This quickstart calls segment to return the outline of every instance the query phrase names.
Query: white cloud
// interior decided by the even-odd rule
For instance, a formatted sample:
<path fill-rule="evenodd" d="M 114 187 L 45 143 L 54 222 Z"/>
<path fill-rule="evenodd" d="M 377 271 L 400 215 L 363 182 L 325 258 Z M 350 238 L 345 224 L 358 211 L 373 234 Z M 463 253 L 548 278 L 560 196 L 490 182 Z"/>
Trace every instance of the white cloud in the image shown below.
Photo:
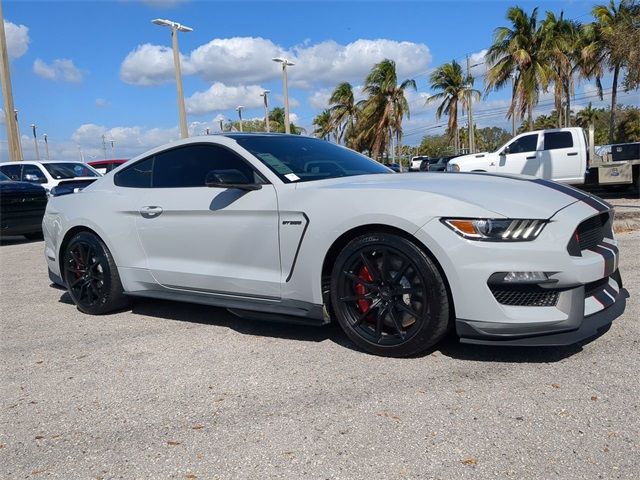
<path fill-rule="evenodd" d="M 486 61 L 486 54 L 488 51 L 488 49 L 484 49 L 482 50 L 471 54 L 469 60 L 469 64 L 472 66 L 470 70 L 471 75 L 475 78 L 475 88 L 481 90 L 483 87 L 483 78 L 487 71 L 489 67 Z M 462 65 L 466 72 L 466 62 Z"/>
<path fill-rule="evenodd" d="M 11 22 L 5 20 L 4 23 L 5 33 L 7 44 L 8 53 L 9 57 L 13 59 L 18 58 L 27 52 L 30 39 L 28 33 L 29 29 L 24 25 L 17 25 Z"/>
<path fill-rule="evenodd" d="M 311 106 L 317 109 L 322 110 L 328 107 L 330 97 L 332 93 L 330 89 L 321 89 L 313 92 L 313 94 L 308 97 L 308 101 Z"/>
<path fill-rule="evenodd" d="M 220 82 L 216 82 L 207 90 L 195 93 L 186 100 L 186 106 L 188 113 L 196 115 L 235 108 L 240 104 L 247 108 L 256 108 L 263 105 L 263 100 L 260 94 L 264 89 L 257 85 L 250 85 L 228 86 Z"/>
<path fill-rule="evenodd" d="M 149 44 L 144 44 L 138 46 L 135 50 L 129 53 L 121 65 L 120 72 L 120 76 L 123 81 L 130 84 L 145 86 L 161 84 L 174 78 L 174 66 L 172 50 L 168 47 Z M 184 68 L 184 57 L 181 56 L 182 69 L 184 74 L 189 74 L 188 69 Z"/>
<path fill-rule="evenodd" d="M 102 108 L 107 107 L 111 104 L 106 99 L 102 98 L 97 98 L 95 101 L 95 106 L 99 108 Z"/>
<path fill-rule="evenodd" d="M 272 57 L 285 56 L 297 64 L 288 70 L 292 87 L 308 88 L 314 83 L 333 85 L 341 81 L 362 81 L 374 64 L 386 58 L 396 61 L 398 75 L 401 80 L 425 70 L 432 58 L 427 45 L 410 42 L 401 42 L 385 39 L 370 40 L 360 39 L 345 45 L 332 41 L 326 41 L 316 44 L 301 44 L 288 50 L 262 37 L 234 37 L 223 39 L 215 39 L 194 49 L 190 54 L 182 56 L 181 64 L 184 75 L 196 74 L 206 81 L 231 83 L 260 82 L 280 78 L 281 68 L 272 61 Z M 122 63 L 120 73 L 121 79 L 127 83 L 146 86 L 171 81 L 174 73 L 172 53 L 168 47 L 148 44 L 144 44 L 129 53 Z"/>
<path fill-rule="evenodd" d="M 63 81 L 73 83 L 80 83 L 83 78 L 83 73 L 74 65 L 72 60 L 68 59 L 56 59 L 50 64 L 48 64 L 39 58 L 34 61 L 33 68 L 33 72 L 40 77 L 50 80 Z"/>

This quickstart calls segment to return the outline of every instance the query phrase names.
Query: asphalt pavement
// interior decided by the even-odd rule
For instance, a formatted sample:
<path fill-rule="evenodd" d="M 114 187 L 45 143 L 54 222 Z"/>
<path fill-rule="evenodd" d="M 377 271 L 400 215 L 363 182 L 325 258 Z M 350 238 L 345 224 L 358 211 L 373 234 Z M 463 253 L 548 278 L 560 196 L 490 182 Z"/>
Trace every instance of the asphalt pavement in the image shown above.
<path fill-rule="evenodd" d="M 0 245 L 0 478 L 138 479 L 329 479 L 506 479 L 640 479 L 640 304 L 640 232 L 620 233 L 621 271 L 628 293 L 627 310 L 604 335 L 585 345 L 565 348 L 499 348 L 462 345 L 451 339 L 424 357 L 409 359 L 380 358 L 356 351 L 336 326 L 312 328 L 240 320 L 221 309 L 162 301 L 138 300 L 131 310 L 103 317 L 88 317 L 77 311 L 64 291 L 49 285 L 41 242 L 5 241 Z"/>

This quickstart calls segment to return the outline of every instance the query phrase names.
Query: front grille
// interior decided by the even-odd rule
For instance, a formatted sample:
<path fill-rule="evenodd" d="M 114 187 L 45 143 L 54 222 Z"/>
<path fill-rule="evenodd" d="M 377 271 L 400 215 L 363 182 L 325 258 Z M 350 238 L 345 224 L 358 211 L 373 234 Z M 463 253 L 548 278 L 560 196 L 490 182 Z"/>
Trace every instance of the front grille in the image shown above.
<path fill-rule="evenodd" d="M 536 285 L 490 285 L 490 289 L 493 295 L 498 302 L 503 305 L 514 306 L 543 307 L 551 307 L 557 304 L 559 296 L 559 291 L 549 289 L 545 289 Z"/>
<path fill-rule="evenodd" d="M 609 221 L 609 213 L 606 212 L 588 219 L 579 224 L 567 247 L 569 254 L 573 256 L 581 256 L 581 251 L 596 247 L 605 237 L 607 230 L 607 225 Z"/>

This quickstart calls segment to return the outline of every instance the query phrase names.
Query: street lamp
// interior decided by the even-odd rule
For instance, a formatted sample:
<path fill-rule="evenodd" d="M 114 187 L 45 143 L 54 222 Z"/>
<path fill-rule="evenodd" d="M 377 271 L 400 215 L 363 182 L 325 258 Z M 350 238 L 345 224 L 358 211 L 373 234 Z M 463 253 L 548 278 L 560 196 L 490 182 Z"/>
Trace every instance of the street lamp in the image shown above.
<path fill-rule="evenodd" d="M 50 159 L 48 143 L 48 137 L 46 133 L 43 136 L 45 145 L 46 153 L 46 158 L 48 162 Z"/>
<path fill-rule="evenodd" d="M 164 19 L 155 19 L 151 22 L 160 26 L 165 26 L 171 28 L 172 45 L 175 71 L 176 82 L 181 136 L 183 138 L 188 138 L 188 132 L 185 107 L 182 82 L 177 32 L 191 32 L 193 29 L 176 22 Z"/>
<path fill-rule="evenodd" d="M 239 118 L 239 128 L 240 132 L 243 132 L 242 112 L 242 109 L 246 108 L 245 107 L 241 105 L 237 107 L 236 110 L 238 112 Z"/>
<path fill-rule="evenodd" d="M 283 81 L 284 112 L 285 133 L 289 134 L 290 132 L 289 107 L 288 98 L 288 88 L 287 71 L 287 67 L 295 65 L 296 64 L 285 58 L 281 57 L 277 57 L 272 59 L 275 62 L 282 63 Z"/>
<path fill-rule="evenodd" d="M 35 150 L 36 160 L 39 161 L 40 161 L 39 149 L 38 146 L 36 130 L 37 126 L 35 124 L 31 124 L 31 126 L 33 134 Z"/>
<path fill-rule="evenodd" d="M 268 95 L 270 92 L 270 90 L 265 90 L 259 95 L 264 98 L 265 118 L 265 124 L 266 132 L 270 132 L 269 118 L 268 105 Z"/>
<path fill-rule="evenodd" d="M 220 129 L 221 133 L 224 133 L 224 125 L 223 127 L 224 118 L 220 118 L 219 121 Z"/>

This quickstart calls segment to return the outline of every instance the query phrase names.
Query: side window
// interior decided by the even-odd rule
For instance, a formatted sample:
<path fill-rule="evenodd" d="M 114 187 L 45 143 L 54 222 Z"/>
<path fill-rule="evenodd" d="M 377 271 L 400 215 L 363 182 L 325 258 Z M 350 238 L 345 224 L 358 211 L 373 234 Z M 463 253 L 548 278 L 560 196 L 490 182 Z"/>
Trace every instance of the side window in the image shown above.
<path fill-rule="evenodd" d="M 47 179 L 39 167 L 35 165 L 30 165 L 26 164 L 28 165 L 23 165 L 22 174 L 22 180 L 33 183 L 46 183 Z"/>
<path fill-rule="evenodd" d="M 153 188 L 159 188 L 204 187 L 207 174 L 213 170 L 225 170 L 232 169 L 239 170 L 246 178 L 248 182 L 257 182 L 261 180 L 254 171 L 252 167 L 239 156 L 231 151 L 219 146 L 211 145 L 189 145 L 155 155 L 153 178 Z"/>
<path fill-rule="evenodd" d="M 12 180 L 16 181 L 20 181 L 21 177 L 21 169 L 22 165 L 5 165 L 0 167 L 0 171 L 6 175 Z"/>
<path fill-rule="evenodd" d="M 550 132 L 544 134 L 544 150 L 551 150 L 565 148 L 573 148 L 573 140 L 571 132 Z"/>
<path fill-rule="evenodd" d="M 538 134 L 531 134 L 519 138 L 509 145 L 509 153 L 515 153 L 536 152 L 537 146 Z"/>
<path fill-rule="evenodd" d="M 152 174 L 154 161 L 154 157 L 151 157 L 144 160 L 137 162 L 129 167 L 119 172 L 115 175 L 114 182 L 116 186 L 135 188 L 150 188 L 151 186 Z"/>

